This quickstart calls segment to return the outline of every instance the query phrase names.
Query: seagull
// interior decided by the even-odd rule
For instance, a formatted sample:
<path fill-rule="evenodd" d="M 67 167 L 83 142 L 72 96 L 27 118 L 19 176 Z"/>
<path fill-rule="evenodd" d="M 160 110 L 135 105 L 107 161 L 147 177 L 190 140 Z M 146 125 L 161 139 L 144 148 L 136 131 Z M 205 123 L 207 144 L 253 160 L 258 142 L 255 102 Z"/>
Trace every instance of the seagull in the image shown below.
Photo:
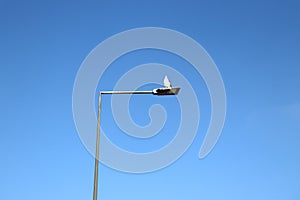
<path fill-rule="evenodd" d="M 172 88 L 172 86 L 167 76 L 167 74 L 164 79 L 164 86 L 167 88 Z"/>

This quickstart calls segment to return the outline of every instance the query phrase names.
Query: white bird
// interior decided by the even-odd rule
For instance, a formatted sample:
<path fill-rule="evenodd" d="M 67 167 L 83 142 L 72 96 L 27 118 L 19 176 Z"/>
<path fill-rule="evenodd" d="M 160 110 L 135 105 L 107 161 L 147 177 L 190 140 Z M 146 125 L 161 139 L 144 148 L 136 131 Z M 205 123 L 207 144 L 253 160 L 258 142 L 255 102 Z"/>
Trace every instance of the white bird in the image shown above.
<path fill-rule="evenodd" d="M 167 76 L 167 74 L 164 79 L 164 86 L 167 88 L 172 88 L 172 86 Z"/>

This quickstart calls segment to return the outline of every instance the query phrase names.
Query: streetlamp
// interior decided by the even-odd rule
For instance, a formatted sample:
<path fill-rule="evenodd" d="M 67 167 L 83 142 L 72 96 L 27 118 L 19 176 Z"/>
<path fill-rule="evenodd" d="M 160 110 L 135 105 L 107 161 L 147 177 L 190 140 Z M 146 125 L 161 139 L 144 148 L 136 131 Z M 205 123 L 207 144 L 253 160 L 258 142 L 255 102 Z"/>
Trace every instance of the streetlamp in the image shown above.
<path fill-rule="evenodd" d="M 100 91 L 98 97 L 98 106 L 97 125 L 96 148 L 95 160 L 94 179 L 93 198 L 93 200 L 97 200 L 98 184 L 98 173 L 99 159 L 100 131 L 100 127 L 101 107 L 102 95 L 109 94 L 109 95 L 120 94 L 150 94 L 160 96 L 173 95 L 177 95 L 180 89 L 180 88 L 177 87 L 173 88 L 170 83 L 166 75 L 164 81 L 165 88 L 158 88 L 151 91 Z"/>

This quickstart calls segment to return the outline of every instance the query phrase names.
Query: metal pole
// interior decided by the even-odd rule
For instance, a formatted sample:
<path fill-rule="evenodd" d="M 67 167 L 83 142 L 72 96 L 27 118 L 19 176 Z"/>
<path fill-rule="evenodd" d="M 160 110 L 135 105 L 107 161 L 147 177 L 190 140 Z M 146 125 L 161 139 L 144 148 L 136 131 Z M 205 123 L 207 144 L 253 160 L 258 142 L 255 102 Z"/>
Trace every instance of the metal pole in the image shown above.
<path fill-rule="evenodd" d="M 98 98 L 98 109 L 97 124 L 97 128 L 96 145 L 96 150 L 95 161 L 94 178 L 94 183 L 93 196 L 93 200 L 97 200 L 98 186 L 98 176 L 99 160 L 99 156 L 100 132 L 100 124 L 101 110 L 101 106 L 102 94 L 100 91 Z"/>
<path fill-rule="evenodd" d="M 103 91 L 99 93 L 104 94 L 112 94 L 110 95 L 117 94 L 153 94 L 153 91 Z"/>
<path fill-rule="evenodd" d="M 93 196 L 93 200 L 97 200 L 98 188 L 98 177 L 99 159 L 100 141 L 100 124 L 101 112 L 101 108 L 102 94 L 112 94 L 110 95 L 117 94 L 153 94 L 153 92 L 151 91 L 102 91 L 104 92 L 99 92 L 98 101 L 98 110 L 97 123 L 97 127 L 96 146 L 95 162 L 94 177 L 94 181 Z"/>

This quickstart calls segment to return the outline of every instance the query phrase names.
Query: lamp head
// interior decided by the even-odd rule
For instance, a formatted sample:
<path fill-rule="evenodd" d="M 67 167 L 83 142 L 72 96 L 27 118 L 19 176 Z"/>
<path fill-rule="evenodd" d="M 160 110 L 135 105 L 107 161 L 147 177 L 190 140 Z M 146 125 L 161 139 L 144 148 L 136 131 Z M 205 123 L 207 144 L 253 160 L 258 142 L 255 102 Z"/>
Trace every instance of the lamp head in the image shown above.
<path fill-rule="evenodd" d="M 177 95 L 179 92 L 180 88 L 157 88 L 158 89 L 154 89 L 152 92 L 153 95 L 161 96 L 170 95 Z"/>

